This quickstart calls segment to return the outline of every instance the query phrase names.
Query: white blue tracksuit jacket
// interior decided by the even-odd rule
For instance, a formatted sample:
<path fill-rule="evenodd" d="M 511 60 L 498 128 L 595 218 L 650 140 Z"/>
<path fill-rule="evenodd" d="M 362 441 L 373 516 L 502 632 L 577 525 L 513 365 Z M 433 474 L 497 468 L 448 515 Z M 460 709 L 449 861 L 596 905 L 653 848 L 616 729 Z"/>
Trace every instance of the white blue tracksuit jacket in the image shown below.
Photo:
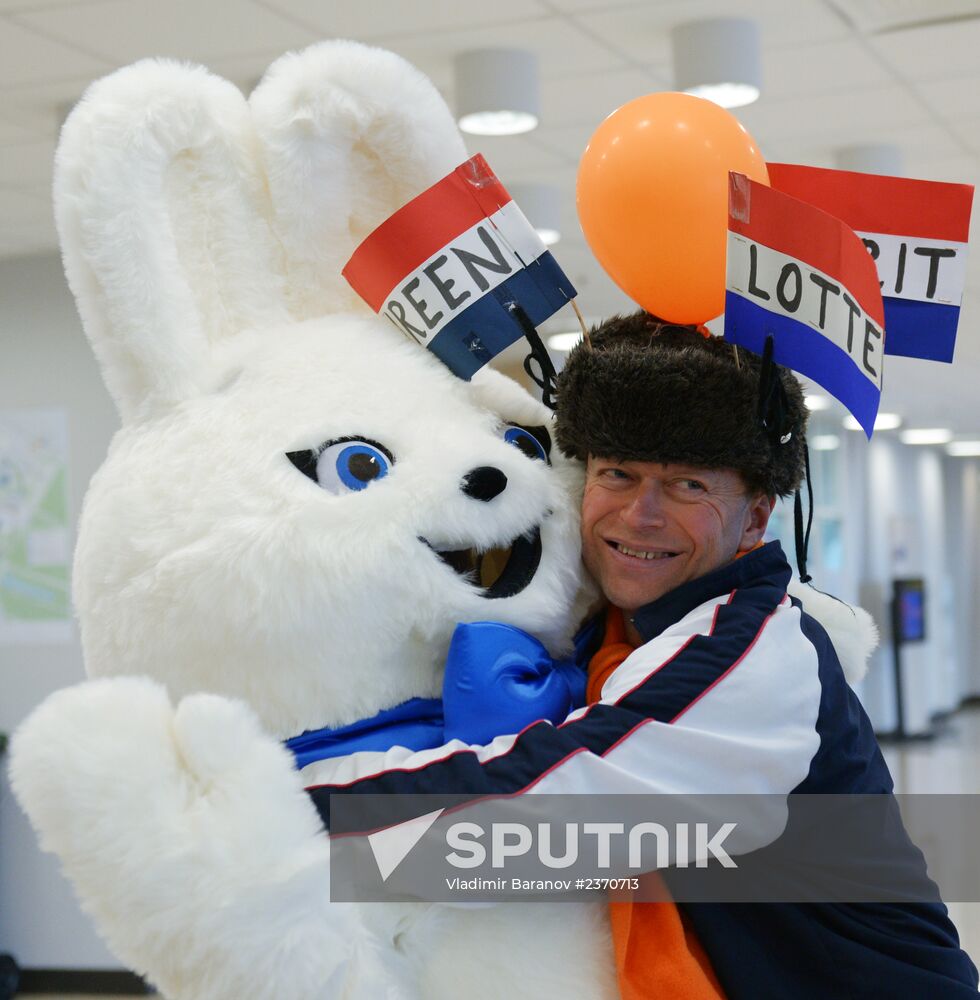
<path fill-rule="evenodd" d="M 312 798 L 329 828 L 329 795 L 343 793 L 472 793 L 476 795 L 625 793 L 684 794 L 891 793 L 893 786 L 867 716 L 845 680 L 836 653 L 825 631 L 786 591 L 792 572 L 778 543 L 773 542 L 714 572 L 685 584 L 636 612 L 633 621 L 645 641 L 605 682 L 600 702 L 574 712 L 560 725 L 541 722 L 480 747 L 456 742 L 432 750 L 412 751 L 400 747 L 324 761 L 304 769 Z M 730 1000 L 769 998 L 957 998 L 977 995 L 977 970 L 962 950 L 943 904 L 679 903 L 688 916 Z"/>

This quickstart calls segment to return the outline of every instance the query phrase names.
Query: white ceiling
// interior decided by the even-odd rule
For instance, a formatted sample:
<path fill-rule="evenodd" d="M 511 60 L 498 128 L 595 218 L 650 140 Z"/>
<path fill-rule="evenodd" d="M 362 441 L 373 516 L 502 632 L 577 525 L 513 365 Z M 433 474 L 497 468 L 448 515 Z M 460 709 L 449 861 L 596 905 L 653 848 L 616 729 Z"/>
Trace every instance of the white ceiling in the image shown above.
<path fill-rule="evenodd" d="M 91 80 L 140 57 L 163 55 L 200 61 L 247 90 L 276 56 L 326 37 L 351 37 L 390 47 L 426 71 L 452 104 L 452 56 L 459 51 L 496 45 L 527 48 L 538 53 L 542 80 L 542 125 L 529 135 L 470 142 L 473 151 L 482 151 L 505 183 L 542 181 L 559 185 L 564 200 L 564 237 L 554 252 L 579 290 L 581 307 L 591 318 L 632 307 L 595 263 L 578 229 L 574 208 L 574 182 L 578 158 L 603 116 L 632 97 L 673 86 L 668 30 L 680 22 L 711 16 L 750 16 L 762 23 L 765 90 L 758 104 L 735 112 L 754 135 L 767 159 L 833 167 L 835 149 L 857 143 L 886 142 L 900 145 L 909 177 L 978 183 L 980 169 L 980 0 L 464 0 L 0 0 L 0 258 L 50 252 L 56 248 L 49 196 L 56 132 L 64 113 Z M 945 423 L 961 433 L 980 433 L 980 253 L 973 253 L 954 366 L 889 358 L 882 408 L 897 409 L 915 426 Z"/>

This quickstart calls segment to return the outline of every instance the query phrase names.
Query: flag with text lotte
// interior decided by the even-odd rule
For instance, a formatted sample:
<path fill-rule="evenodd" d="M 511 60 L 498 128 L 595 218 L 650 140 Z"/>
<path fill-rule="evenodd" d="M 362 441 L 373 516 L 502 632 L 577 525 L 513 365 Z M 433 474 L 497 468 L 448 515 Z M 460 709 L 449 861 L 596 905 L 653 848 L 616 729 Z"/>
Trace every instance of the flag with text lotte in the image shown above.
<path fill-rule="evenodd" d="M 876 268 L 861 239 L 838 219 L 813 206 L 737 173 L 729 174 L 729 221 L 724 339 L 762 354 L 767 336 L 773 336 L 774 360 L 821 384 L 850 410 L 870 438 L 880 399 L 884 345 L 884 315 Z"/>
<path fill-rule="evenodd" d="M 476 155 L 393 214 L 360 244 L 342 271 L 348 282 L 375 312 L 387 316 L 397 328 L 440 358 L 458 376 L 467 379 L 526 332 L 515 311 L 521 310 L 535 327 L 572 299 L 577 293 L 540 238 L 481 155 Z"/>
<path fill-rule="evenodd" d="M 973 185 L 945 183 L 786 164 L 768 164 L 771 186 L 817 207 L 842 220 L 862 238 L 877 267 L 885 311 L 886 353 L 951 363 L 966 275 L 966 255 L 973 195 Z"/>

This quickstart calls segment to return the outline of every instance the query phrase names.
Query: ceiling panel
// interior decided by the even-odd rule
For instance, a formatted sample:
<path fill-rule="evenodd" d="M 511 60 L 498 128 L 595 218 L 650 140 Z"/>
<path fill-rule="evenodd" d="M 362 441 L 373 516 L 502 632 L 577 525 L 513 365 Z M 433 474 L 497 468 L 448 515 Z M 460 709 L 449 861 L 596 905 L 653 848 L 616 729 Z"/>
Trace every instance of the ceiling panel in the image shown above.
<path fill-rule="evenodd" d="M 890 128 L 875 128 L 873 138 L 869 135 L 864 140 L 898 145 L 906 165 L 906 172 L 910 175 L 915 174 L 911 164 L 917 159 L 925 157 L 933 159 L 959 156 L 968 151 L 963 143 L 946 123 L 927 123 L 913 127 Z M 770 159 L 832 168 L 837 166 L 835 153 L 843 144 L 826 141 L 826 137 L 815 137 L 804 135 L 780 139 L 766 143 L 765 151 Z"/>
<path fill-rule="evenodd" d="M 0 16 L 0 89 L 8 87 L 79 75 L 94 76 L 101 74 L 109 67 L 107 63 L 56 41 L 43 37 L 36 32 Z"/>
<path fill-rule="evenodd" d="M 977 14 L 977 0 L 829 0 L 840 11 L 846 20 L 865 32 L 879 32 L 901 28 L 907 28 L 942 20 L 951 20 Z"/>
<path fill-rule="evenodd" d="M 967 117 L 952 119 L 947 124 L 947 128 L 956 135 L 963 145 L 972 152 L 980 154 L 980 109 L 975 113 Z"/>
<path fill-rule="evenodd" d="M 980 163 L 975 156 L 934 157 L 929 150 L 922 150 L 921 154 L 910 156 L 907 161 L 907 173 L 920 179 L 957 183 L 966 183 L 977 184 L 980 179 Z"/>
<path fill-rule="evenodd" d="M 839 144 L 876 141 L 877 134 L 887 130 L 930 123 L 930 115 L 921 103 L 911 99 L 904 89 L 897 86 L 807 97 L 784 101 L 765 98 L 753 105 L 737 110 L 736 114 L 765 148 L 765 137 L 770 135 L 786 140 L 803 136 Z"/>
<path fill-rule="evenodd" d="M 495 0 L 491 3 L 450 0 L 427 0 L 423 3 L 408 3 L 403 0 L 331 0 L 327 3 L 310 0 L 258 0 L 263 6 L 286 15 L 308 26 L 324 37 L 345 38 L 369 38 L 394 35 L 407 36 L 458 30 L 470 31 L 483 26 L 547 16 L 552 12 L 547 4 L 534 0 Z M 524 45 L 518 30 L 511 38 L 511 45 Z"/>
<path fill-rule="evenodd" d="M 675 25 L 704 18 L 735 16 L 756 17 L 760 20 L 764 45 L 771 46 L 828 41 L 847 37 L 848 29 L 831 9 L 815 0 L 795 0 L 791 5 L 784 0 L 747 0 L 734 4 L 728 0 L 669 0 L 660 2 L 583 11 L 575 14 L 576 20 L 591 32 L 639 64 L 671 64 L 669 31 Z"/>
<path fill-rule="evenodd" d="M 895 72 L 911 80 L 921 81 L 938 80 L 977 76 L 977 58 L 980 51 L 980 19 L 976 19 L 868 36 L 869 44 L 885 58 Z"/>
<path fill-rule="evenodd" d="M 542 81 L 541 92 L 542 123 L 557 127 L 578 123 L 584 123 L 594 128 L 607 116 L 623 104 L 645 94 L 668 89 L 666 80 L 650 72 L 630 67 L 626 69 L 576 75 L 572 77 L 553 78 Z"/>
<path fill-rule="evenodd" d="M 93 76 L 86 76 L 43 83 L 39 85 L 23 86 L 0 91 L 0 113 L 7 122 L 24 127 L 36 138 L 47 138 L 56 135 L 68 111 L 81 96 L 92 81 L 108 71 Z"/>
<path fill-rule="evenodd" d="M 482 153 L 493 169 L 505 183 L 532 179 L 530 173 L 537 174 L 565 166 L 565 160 L 557 153 L 541 146 L 529 136 L 502 137 L 480 136 L 466 136 L 466 144 L 469 154 Z"/>
<path fill-rule="evenodd" d="M 470 49 L 489 47 L 520 47 L 537 52 L 541 78 L 574 76 L 624 68 L 624 60 L 607 46 L 577 25 L 559 16 L 522 22 L 518 25 L 492 25 L 476 30 L 449 31 L 431 35 L 406 37 L 384 36 L 378 39 L 424 69 L 440 86 L 451 87 L 453 57 L 456 53 Z"/>
<path fill-rule="evenodd" d="M 869 59 L 866 47 L 855 39 L 840 39 L 815 45 L 776 47 L 767 52 L 764 66 L 763 89 L 764 94 L 778 100 L 854 91 L 860 89 L 885 87 L 895 82 L 895 76 L 877 60 Z"/>
<path fill-rule="evenodd" d="M 581 157 L 599 122 L 585 123 L 577 125 L 554 127 L 544 125 L 537 131 L 536 140 L 561 154 L 569 161 L 577 164 Z"/>
<path fill-rule="evenodd" d="M 944 80 L 916 83 L 917 91 L 938 116 L 950 119 L 970 115 L 980 115 L 980 63 L 972 76 Z"/>
<path fill-rule="evenodd" d="M 273 49 L 284 50 L 317 41 L 317 34 L 249 0 L 165 0 L 103 0 L 99 2 L 64 8 L 48 8 L 17 15 L 18 22 L 96 54 L 118 66 L 144 57 L 156 55 L 205 61 L 210 57 Z"/>
<path fill-rule="evenodd" d="M 80 6 L 100 1 L 98 0 L 0 0 L 0 13 L 20 13 L 48 7 L 61 7 Z"/>

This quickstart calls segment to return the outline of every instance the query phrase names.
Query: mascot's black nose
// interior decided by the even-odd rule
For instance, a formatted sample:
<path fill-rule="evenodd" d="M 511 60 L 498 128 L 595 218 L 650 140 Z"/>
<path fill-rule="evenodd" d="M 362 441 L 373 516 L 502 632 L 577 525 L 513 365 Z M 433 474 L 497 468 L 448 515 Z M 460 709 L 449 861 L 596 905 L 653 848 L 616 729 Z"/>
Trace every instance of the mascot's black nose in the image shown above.
<path fill-rule="evenodd" d="M 507 483 L 507 477 L 502 471 L 494 467 L 485 467 L 474 468 L 463 477 L 462 490 L 466 495 L 481 501 L 489 501 L 505 490 Z"/>

